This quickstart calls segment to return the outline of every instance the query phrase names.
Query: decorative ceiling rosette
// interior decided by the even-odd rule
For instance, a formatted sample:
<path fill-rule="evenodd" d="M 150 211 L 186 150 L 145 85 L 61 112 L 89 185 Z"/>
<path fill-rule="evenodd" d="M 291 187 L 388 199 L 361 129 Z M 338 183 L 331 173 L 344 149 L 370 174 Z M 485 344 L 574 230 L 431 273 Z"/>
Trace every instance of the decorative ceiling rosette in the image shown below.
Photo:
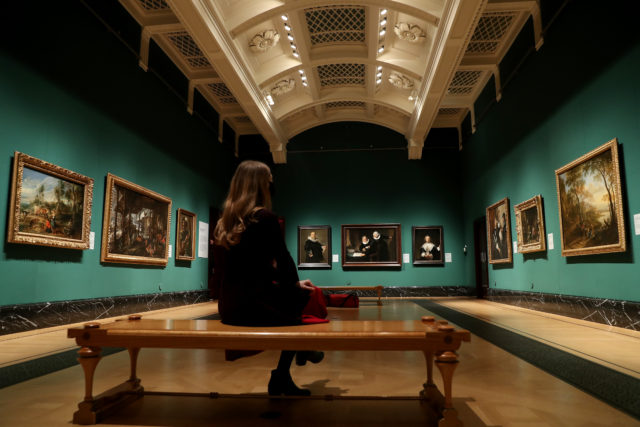
<path fill-rule="evenodd" d="M 255 52 L 265 52 L 272 47 L 279 41 L 280 37 L 279 33 L 274 29 L 269 29 L 255 35 L 251 40 L 249 44 L 250 49 Z"/>
<path fill-rule="evenodd" d="M 286 79 L 277 82 L 270 90 L 271 95 L 282 95 L 287 93 L 291 91 L 295 88 L 295 79 Z"/>
<path fill-rule="evenodd" d="M 411 43 L 422 43 L 426 39 L 426 35 L 422 29 L 418 25 L 402 22 L 400 22 L 394 26 L 394 31 L 397 36 L 401 39 L 407 41 Z"/>
<path fill-rule="evenodd" d="M 414 87 L 414 83 L 412 79 L 400 73 L 392 72 L 389 76 L 388 80 L 391 84 L 397 88 L 402 89 L 410 89 Z"/>

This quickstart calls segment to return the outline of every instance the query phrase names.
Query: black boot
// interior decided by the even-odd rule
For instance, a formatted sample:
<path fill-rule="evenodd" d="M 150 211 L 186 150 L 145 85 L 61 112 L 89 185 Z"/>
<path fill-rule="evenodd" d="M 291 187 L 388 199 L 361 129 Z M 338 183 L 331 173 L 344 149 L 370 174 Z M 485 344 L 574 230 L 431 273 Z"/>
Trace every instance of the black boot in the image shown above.
<path fill-rule="evenodd" d="M 289 372 L 282 372 L 278 370 L 272 370 L 271 373 L 272 374 L 268 385 L 268 394 L 271 396 L 278 396 L 282 395 L 289 396 L 308 396 L 311 394 L 310 390 L 297 387 L 293 381 Z"/>
<path fill-rule="evenodd" d="M 298 351 L 295 358 L 296 360 L 296 365 L 301 366 L 305 365 L 307 361 L 309 361 L 316 364 L 323 360 L 324 356 L 324 352 L 320 351 Z"/>

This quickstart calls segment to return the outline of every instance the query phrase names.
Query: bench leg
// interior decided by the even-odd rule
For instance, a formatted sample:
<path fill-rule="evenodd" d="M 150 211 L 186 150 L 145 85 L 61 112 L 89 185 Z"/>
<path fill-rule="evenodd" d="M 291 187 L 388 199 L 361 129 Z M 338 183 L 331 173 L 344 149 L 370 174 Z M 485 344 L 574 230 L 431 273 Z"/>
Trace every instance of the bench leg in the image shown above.
<path fill-rule="evenodd" d="M 458 363 L 457 356 L 454 352 L 446 351 L 436 356 L 436 364 L 441 373 L 444 385 L 444 398 L 445 396 L 444 408 L 442 412 L 443 418 L 439 420 L 439 427 L 461 427 L 462 423 L 457 416 L 457 411 L 453 408 L 452 401 L 452 381 L 454 371 Z"/>
<path fill-rule="evenodd" d="M 78 404 L 78 409 L 73 416 L 73 423 L 84 425 L 96 424 L 102 416 L 114 410 L 120 406 L 128 403 L 141 397 L 144 390 L 140 384 L 140 380 L 136 376 L 136 365 L 139 348 L 129 349 L 131 365 L 131 378 L 127 381 L 95 397 L 93 395 L 93 381 L 96 367 L 101 358 L 100 354 L 101 350 L 99 347 L 82 347 L 78 352 L 79 356 L 78 360 L 83 369 L 85 378 L 85 396 L 83 401 Z"/>

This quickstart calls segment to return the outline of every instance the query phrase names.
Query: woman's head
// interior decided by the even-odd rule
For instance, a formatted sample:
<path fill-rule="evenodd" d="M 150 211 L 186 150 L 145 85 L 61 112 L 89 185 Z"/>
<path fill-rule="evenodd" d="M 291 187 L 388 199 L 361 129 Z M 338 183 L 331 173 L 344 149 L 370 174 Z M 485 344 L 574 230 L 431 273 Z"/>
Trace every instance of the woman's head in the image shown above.
<path fill-rule="evenodd" d="M 242 162 L 237 168 L 231 182 L 228 195 L 224 203 L 222 215 L 215 228 L 215 235 L 216 243 L 228 247 L 239 243 L 241 234 L 246 228 L 246 223 L 251 221 L 252 215 L 257 211 L 264 208 L 271 209 L 271 197 L 269 188 L 272 181 L 272 175 L 268 166 L 261 162 L 248 160 Z"/>

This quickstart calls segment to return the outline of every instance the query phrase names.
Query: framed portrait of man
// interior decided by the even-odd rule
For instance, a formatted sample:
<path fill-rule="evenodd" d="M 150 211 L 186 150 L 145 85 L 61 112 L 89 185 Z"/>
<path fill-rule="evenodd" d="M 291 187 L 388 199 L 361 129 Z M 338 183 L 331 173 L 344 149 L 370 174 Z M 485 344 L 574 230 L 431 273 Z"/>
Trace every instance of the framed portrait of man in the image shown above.
<path fill-rule="evenodd" d="M 443 226 L 412 226 L 412 239 L 413 265 L 444 265 L 444 249 Z"/>
<path fill-rule="evenodd" d="M 196 242 L 196 231 L 197 217 L 195 213 L 179 208 L 177 212 L 176 231 L 176 259 L 179 260 L 190 261 L 195 260 Z"/>
<path fill-rule="evenodd" d="M 510 215 L 509 200 L 507 197 L 486 208 L 487 234 L 487 238 L 489 249 L 489 264 L 508 263 L 512 263 L 511 229 L 510 224 Z"/>
<path fill-rule="evenodd" d="M 342 263 L 343 267 L 363 267 L 390 268 L 401 267 L 401 229 L 400 224 L 360 224 L 356 225 L 350 224 L 348 225 L 342 225 Z"/>
<path fill-rule="evenodd" d="M 331 227 L 327 225 L 315 225 L 310 226 L 298 226 L 298 267 L 300 268 L 313 269 L 311 268 L 324 269 L 331 269 Z"/>

